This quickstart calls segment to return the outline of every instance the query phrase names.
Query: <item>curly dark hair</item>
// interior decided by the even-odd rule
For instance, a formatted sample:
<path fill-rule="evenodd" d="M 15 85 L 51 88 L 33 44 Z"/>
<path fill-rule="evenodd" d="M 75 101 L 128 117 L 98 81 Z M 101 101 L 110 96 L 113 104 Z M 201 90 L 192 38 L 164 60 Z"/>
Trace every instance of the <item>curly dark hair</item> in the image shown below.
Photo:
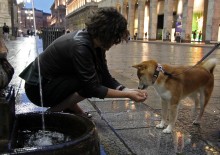
<path fill-rule="evenodd" d="M 126 20 L 115 8 L 111 7 L 101 7 L 103 8 L 98 8 L 91 16 L 90 15 L 86 23 L 86 28 L 89 34 L 94 38 L 98 38 L 101 42 L 102 46 L 105 48 L 110 48 L 112 45 L 122 43 L 120 42 L 124 41 L 128 42 L 129 32 L 127 29 L 127 22 Z"/>

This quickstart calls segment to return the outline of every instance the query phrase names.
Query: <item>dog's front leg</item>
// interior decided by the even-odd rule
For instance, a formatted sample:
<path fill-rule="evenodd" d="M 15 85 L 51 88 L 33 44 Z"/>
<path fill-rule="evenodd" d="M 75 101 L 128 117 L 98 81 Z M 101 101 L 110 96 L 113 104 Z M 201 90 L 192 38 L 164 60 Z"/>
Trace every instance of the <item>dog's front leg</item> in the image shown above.
<path fill-rule="evenodd" d="M 168 108 L 168 103 L 165 101 L 167 100 L 161 99 L 162 103 L 161 116 L 162 117 L 161 120 L 160 124 L 156 125 L 156 128 L 160 128 L 160 129 L 164 128 L 167 118 Z"/>
<path fill-rule="evenodd" d="M 170 106 L 169 117 L 169 123 L 166 129 L 163 130 L 163 133 L 171 133 L 173 129 L 174 125 L 175 127 L 176 118 L 177 120 L 178 110 L 178 102 L 171 102 Z"/>
<path fill-rule="evenodd" d="M 192 118 L 194 119 L 195 118 L 197 114 L 197 110 L 199 107 L 199 103 L 198 94 L 196 93 L 193 94 L 189 97 L 193 100 L 194 104 L 193 108 L 192 109 Z"/>

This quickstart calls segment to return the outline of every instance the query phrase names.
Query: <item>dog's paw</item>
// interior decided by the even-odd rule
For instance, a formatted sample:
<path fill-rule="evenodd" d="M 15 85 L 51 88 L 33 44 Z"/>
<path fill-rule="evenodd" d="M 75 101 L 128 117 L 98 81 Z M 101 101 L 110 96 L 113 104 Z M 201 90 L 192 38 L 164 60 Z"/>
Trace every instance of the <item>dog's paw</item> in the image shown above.
<path fill-rule="evenodd" d="M 163 129 L 164 127 L 164 125 L 160 123 L 161 124 L 156 125 L 156 128 Z"/>
<path fill-rule="evenodd" d="M 173 131 L 168 128 L 165 129 L 161 132 L 168 134 L 169 134 Z"/>

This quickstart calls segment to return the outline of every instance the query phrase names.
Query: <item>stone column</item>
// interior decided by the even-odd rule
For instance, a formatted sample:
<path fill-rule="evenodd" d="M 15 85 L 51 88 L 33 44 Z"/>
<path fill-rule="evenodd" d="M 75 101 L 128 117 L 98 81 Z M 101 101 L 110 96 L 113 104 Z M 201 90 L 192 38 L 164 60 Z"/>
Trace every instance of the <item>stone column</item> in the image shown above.
<path fill-rule="evenodd" d="M 203 21 L 202 34 L 202 41 L 204 42 L 206 37 L 206 33 L 204 32 L 206 32 L 207 18 L 208 6 L 207 8 L 208 4 L 208 0 L 204 0 L 204 5 L 203 9 L 204 7 L 203 17 Z"/>
<path fill-rule="evenodd" d="M 158 19 L 157 10 L 157 6 L 158 0 L 151 0 L 150 3 L 150 9 L 149 22 L 150 20 L 149 25 L 149 40 L 156 40 L 157 26 L 157 17 Z"/>
<path fill-rule="evenodd" d="M 174 0 L 165 0 L 164 5 L 164 16 L 163 31 L 163 40 L 170 40 L 173 21 L 173 8 Z"/>
<path fill-rule="evenodd" d="M 144 34 L 144 22 L 145 8 L 145 0 L 139 0 L 138 3 L 138 34 L 137 38 L 138 37 L 137 39 L 139 40 L 143 40 Z"/>
<path fill-rule="evenodd" d="M 194 0 L 183 0 L 183 7 L 182 28 L 181 38 L 183 42 L 191 42 L 192 26 L 193 9 L 194 4 Z"/>
<path fill-rule="evenodd" d="M 12 22 L 11 11 L 12 7 L 11 9 L 11 3 L 13 2 L 6 0 L 0 0 L 0 9 L 1 7 L 0 12 L 0 19 L 1 19 L 0 23 L 2 27 L 3 23 L 5 23 L 9 26 L 10 30 L 10 35 L 12 31 L 11 32 Z M 0 33 L 0 37 L 3 37 L 3 35 L 4 34 Z"/>
<path fill-rule="evenodd" d="M 121 3 L 121 13 L 127 20 L 127 10 L 126 12 L 127 8 L 127 4 L 126 1 L 122 0 L 121 0 L 120 5 Z"/>
<path fill-rule="evenodd" d="M 128 19 L 128 29 L 130 33 L 130 37 L 133 38 L 134 38 L 134 23 L 135 9 L 135 1 L 133 0 L 129 0 L 129 4 Z"/>
<path fill-rule="evenodd" d="M 218 40 L 218 30 L 220 22 L 220 0 L 209 0 L 208 3 L 207 20 L 206 26 L 206 30 L 205 35 L 206 35 L 205 42 L 216 41 Z"/>

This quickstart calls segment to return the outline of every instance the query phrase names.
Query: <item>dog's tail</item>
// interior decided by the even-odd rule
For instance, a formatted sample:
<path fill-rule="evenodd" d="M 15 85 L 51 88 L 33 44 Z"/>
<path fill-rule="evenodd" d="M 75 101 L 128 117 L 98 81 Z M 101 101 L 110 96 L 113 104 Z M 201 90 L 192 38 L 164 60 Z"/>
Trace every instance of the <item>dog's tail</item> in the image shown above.
<path fill-rule="evenodd" d="M 212 75 L 217 62 L 217 59 L 216 58 L 212 58 L 206 61 L 202 64 L 202 67 L 209 71 Z"/>

